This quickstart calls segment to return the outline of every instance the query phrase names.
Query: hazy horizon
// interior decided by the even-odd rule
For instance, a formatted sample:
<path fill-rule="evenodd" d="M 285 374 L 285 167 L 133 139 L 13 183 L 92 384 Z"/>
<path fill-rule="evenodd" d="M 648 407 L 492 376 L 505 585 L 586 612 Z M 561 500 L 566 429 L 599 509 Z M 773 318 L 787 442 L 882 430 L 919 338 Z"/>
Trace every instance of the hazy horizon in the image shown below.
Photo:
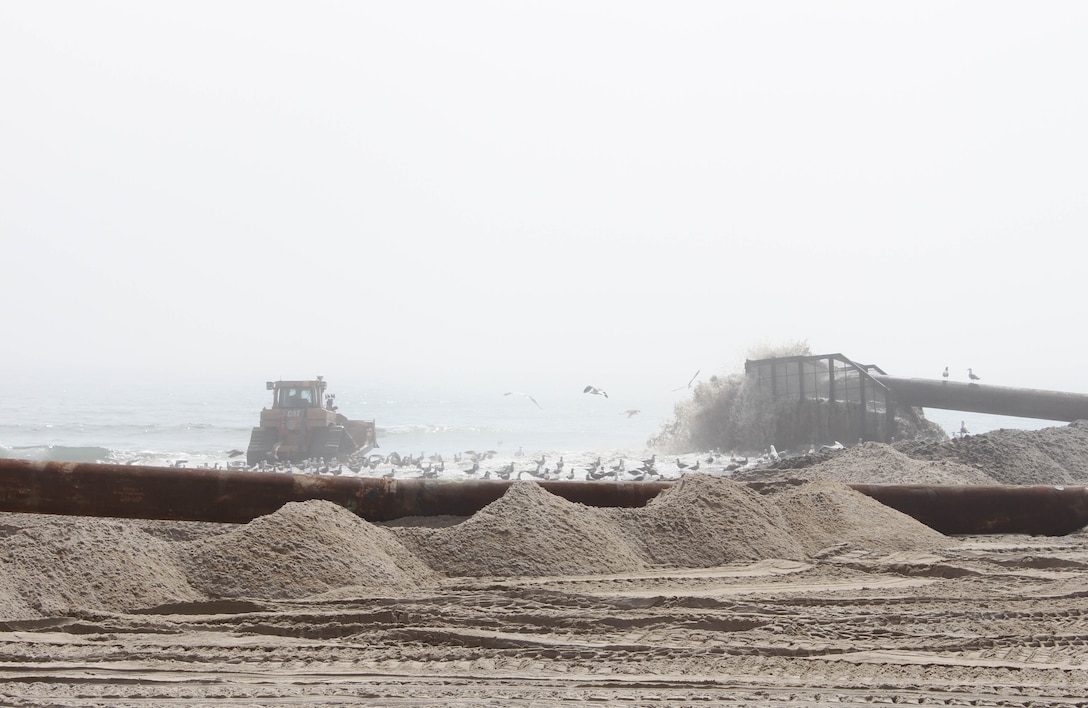
<path fill-rule="evenodd" d="M 5 258 L 0 372 L 17 379 L 96 375 L 188 382 L 308 377 L 503 391 L 586 386 L 667 397 L 692 376 L 736 373 L 753 347 L 806 340 L 814 353 L 837 352 L 903 377 L 938 377 L 946 365 L 962 380 L 970 366 L 989 384 L 1088 392 L 1083 360 L 1081 258 L 1088 217 L 1088 90 L 1081 75 L 1088 62 L 1088 6 L 1073 2 L 839 3 L 222 3 L 50 2 L 0 5 L 0 228 Z"/>

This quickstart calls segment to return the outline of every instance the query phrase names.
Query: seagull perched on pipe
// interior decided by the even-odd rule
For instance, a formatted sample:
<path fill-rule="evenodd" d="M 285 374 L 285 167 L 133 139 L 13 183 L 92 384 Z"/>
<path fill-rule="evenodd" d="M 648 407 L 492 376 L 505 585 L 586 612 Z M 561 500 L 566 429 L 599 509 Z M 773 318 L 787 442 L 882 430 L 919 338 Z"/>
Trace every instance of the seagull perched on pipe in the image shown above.
<path fill-rule="evenodd" d="M 604 391 L 593 386 L 587 385 L 582 393 L 586 393 L 596 395 L 600 395 L 608 399 L 608 394 Z"/>
<path fill-rule="evenodd" d="M 973 371 L 970 367 L 968 370 L 969 378 L 972 381 L 976 381 L 980 380 L 980 377 L 973 373 Z"/>
<path fill-rule="evenodd" d="M 946 365 L 942 374 L 942 376 L 946 382 L 949 377 L 949 369 Z"/>

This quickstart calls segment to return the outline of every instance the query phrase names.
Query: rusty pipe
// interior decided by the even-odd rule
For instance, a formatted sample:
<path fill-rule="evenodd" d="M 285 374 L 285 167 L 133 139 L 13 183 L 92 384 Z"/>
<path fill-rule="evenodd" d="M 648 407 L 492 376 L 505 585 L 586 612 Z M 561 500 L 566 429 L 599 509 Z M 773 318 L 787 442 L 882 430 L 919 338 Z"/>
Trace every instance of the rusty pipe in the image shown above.
<path fill-rule="evenodd" d="M 1045 390 L 915 378 L 901 378 L 875 374 L 873 378 L 890 390 L 895 401 L 901 405 L 952 410 L 1069 422 L 1088 418 L 1088 395 Z"/>
<path fill-rule="evenodd" d="M 407 516 L 470 515 L 503 495 L 513 482 L 498 480 L 383 479 L 217 470 L 204 468 L 178 468 L 0 459 L 0 511 L 240 523 L 274 512 L 287 502 L 321 499 L 339 504 L 370 521 L 385 521 Z M 1088 488 L 1082 486 L 918 485 L 851 484 L 854 489 L 945 534 L 1021 533 L 1051 535 L 1070 533 L 1088 525 Z M 552 481 L 538 484 L 565 499 L 591 506 L 640 507 L 672 485 L 666 482 L 608 482 Z"/>
<path fill-rule="evenodd" d="M 1000 533 L 1046 535 L 1064 535 L 1088 526 L 1088 487 L 1076 486 L 948 485 L 911 485 L 851 484 L 852 488 L 947 535 Z"/>
<path fill-rule="evenodd" d="M 385 479 L 188 468 L 0 459 L 0 511 L 242 523 L 273 512 L 287 502 L 321 499 L 339 504 L 370 521 L 384 521 L 405 516 L 470 515 L 502 496 L 513 482 L 498 480 Z M 569 500 L 592 506 L 642 506 L 664 488 L 661 483 L 549 481 L 540 483 L 543 488 Z"/>

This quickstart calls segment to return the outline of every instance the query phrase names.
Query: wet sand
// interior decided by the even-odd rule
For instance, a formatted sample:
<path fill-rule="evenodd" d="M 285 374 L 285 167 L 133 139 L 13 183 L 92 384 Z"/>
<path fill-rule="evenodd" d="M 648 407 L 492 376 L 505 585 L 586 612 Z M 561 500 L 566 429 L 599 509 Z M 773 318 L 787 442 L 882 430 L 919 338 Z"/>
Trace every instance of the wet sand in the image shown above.
<path fill-rule="evenodd" d="M 1088 706 L 1088 530 L 1061 537 L 1005 536 L 947 537 L 848 488 L 845 481 L 877 481 L 897 464 L 901 475 L 951 476 L 948 456 L 908 462 L 888 446 L 864 446 L 803 469 L 809 483 L 765 487 L 762 493 L 726 477 L 691 474 L 642 509 L 600 509 L 573 504 L 524 481 L 473 517 L 412 519 L 373 525 L 326 501 L 295 503 L 241 526 L 0 513 L 0 704 L 5 705 L 549 705 L 861 705 Z M 1066 445 L 1060 473 L 1083 484 L 1088 460 L 1070 456 Z"/>

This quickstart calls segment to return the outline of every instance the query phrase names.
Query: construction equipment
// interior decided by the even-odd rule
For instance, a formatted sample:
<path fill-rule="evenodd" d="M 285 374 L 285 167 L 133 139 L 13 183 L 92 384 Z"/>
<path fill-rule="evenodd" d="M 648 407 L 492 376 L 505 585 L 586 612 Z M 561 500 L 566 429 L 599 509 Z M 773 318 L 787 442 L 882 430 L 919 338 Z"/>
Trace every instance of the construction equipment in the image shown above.
<path fill-rule="evenodd" d="M 335 396 L 326 393 L 327 383 L 321 375 L 314 380 L 284 380 L 266 383 L 267 390 L 273 392 L 272 408 L 263 408 L 260 415 L 260 426 L 253 428 L 247 451 L 247 464 L 251 466 L 264 462 L 301 462 L 305 460 L 330 460 L 334 458 L 343 461 L 353 454 L 365 454 L 377 446 L 374 420 L 350 420 L 338 412 L 334 402 Z"/>

